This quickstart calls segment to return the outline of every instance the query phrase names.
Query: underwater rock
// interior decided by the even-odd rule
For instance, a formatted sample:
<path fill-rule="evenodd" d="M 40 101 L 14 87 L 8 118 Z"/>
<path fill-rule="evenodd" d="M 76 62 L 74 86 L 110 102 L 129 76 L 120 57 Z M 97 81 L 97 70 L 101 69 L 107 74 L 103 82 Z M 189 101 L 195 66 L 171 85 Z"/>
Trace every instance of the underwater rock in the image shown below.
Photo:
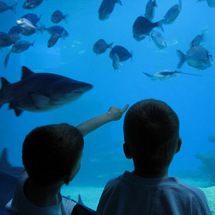
<path fill-rule="evenodd" d="M 203 154 L 197 154 L 195 157 L 200 160 L 201 160 L 205 167 L 206 166 L 208 168 L 204 170 L 207 171 L 208 171 L 209 175 L 210 173 L 211 181 L 214 185 L 215 183 L 215 151 L 211 151 L 211 152 Z"/>

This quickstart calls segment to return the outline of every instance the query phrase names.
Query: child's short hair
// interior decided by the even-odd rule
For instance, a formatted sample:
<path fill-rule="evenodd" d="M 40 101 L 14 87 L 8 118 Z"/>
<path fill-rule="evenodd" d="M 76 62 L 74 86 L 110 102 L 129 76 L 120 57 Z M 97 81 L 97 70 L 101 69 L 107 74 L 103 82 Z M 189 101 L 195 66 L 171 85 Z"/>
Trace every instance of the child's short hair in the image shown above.
<path fill-rule="evenodd" d="M 50 185 L 62 180 L 67 184 L 69 183 L 71 174 L 75 164 L 79 158 L 83 148 L 84 142 L 82 134 L 80 133 L 78 129 L 74 127 L 67 124 L 55 124 L 34 128 L 26 137 L 23 144 L 22 157 L 24 166 L 28 174 L 30 179 L 35 183 L 41 186 L 45 186 Z"/>
<path fill-rule="evenodd" d="M 177 149 L 179 136 L 179 121 L 178 117 L 174 111 L 165 103 L 161 101 L 152 99 L 143 100 L 139 102 L 130 107 L 130 108 L 126 114 L 124 121 L 124 135 L 125 143 L 130 144 L 134 151 L 133 160 L 136 168 L 145 169 L 149 173 L 156 175 L 169 166 Z"/>

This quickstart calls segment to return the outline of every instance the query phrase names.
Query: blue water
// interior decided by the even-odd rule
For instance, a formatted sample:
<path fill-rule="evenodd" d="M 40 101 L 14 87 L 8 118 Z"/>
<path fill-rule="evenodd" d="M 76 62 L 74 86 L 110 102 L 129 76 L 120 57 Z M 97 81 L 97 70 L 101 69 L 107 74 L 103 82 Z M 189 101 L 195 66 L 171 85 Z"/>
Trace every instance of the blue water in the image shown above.
<path fill-rule="evenodd" d="M 199 71 L 185 63 L 182 68 L 183 72 L 201 75 L 197 76 L 182 75 L 165 81 L 152 81 L 143 75 L 143 71 L 152 74 L 166 69 L 175 71 L 179 60 L 175 50 L 187 51 L 193 38 L 203 30 L 207 30 L 206 38 L 202 45 L 215 57 L 215 48 L 214 44 L 215 36 L 214 22 L 215 18 L 215 8 L 209 8 L 206 2 L 199 2 L 188 0 L 182 2 L 182 10 L 175 22 L 170 25 L 165 25 L 163 35 L 167 42 L 167 48 L 161 52 L 148 37 L 139 43 L 132 37 L 132 25 L 137 17 L 144 14 L 146 1 L 134 0 L 122 1 L 122 6 L 116 4 L 115 8 L 109 19 L 102 21 L 98 20 L 98 9 L 102 0 L 87 1 L 73 0 L 61 1 L 47 0 L 35 9 L 30 11 L 22 8 L 23 1 L 18 1 L 16 15 L 9 11 L 0 14 L 0 32 L 7 32 L 21 16 L 31 12 L 41 16 L 40 22 L 49 27 L 53 25 L 50 18 L 52 13 L 57 9 L 61 10 L 64 14 L 69 14 L 68 23 L 62 22 L 58 24 L 62 26 L 70 33 L 66 40 L 60 39 L 54 47 L 47 48 L 47 43 L 50 36 L 47 32 L 37 33 L 28 37 L 23 36 L 22 39 L 31 42 L 35 41 L 34 47 L 30 47 L 27 51 L 19 54 L 12 53 L 8 67 L 4 69 L 4 59 L 10 48 L 3 48 L 0 52 L 0 76 L 5 78 L 11 83 L 19 81 L 21 76 L 21 66 L 25 66 L 36 72 L 45 72 L 63 75 L 81 81 L 93 84 L 93 89 L 74 102 L 52 111 L 40 113 L 23 112 L 20 117 L 16 117 L 13 111 L 8 109 L 8 103 L 0 109 L 0 152 L 4 147 L 8 148 L 10 163 L 17 166 L 22 166 L 21 155 L 22 143 L 26 135 L 35 127 L 48 124 L 65 122 L 76 125 L 92 117 L 106 112 L 110 106 L 124 107 L 127 103 L 131 105 L 137 101 L 147 98 L 153 98 L 165 101 L 176 111 L 180 120 L 180 134 L 183 144 L 180 152 L 175 157 L 170 168 L 170 175 L 179 176 L 184 172 L 191 176 L 193 172 L 199 173 L 199 166 L 201 162 L 195 158 L 196 154 L 209 152 L 215 149 L 215 144 L 208 142 L 208 136 L 215 132 L 214 122 L 215 118 L 215 83 L 214 65 L 206 70 Z M 85 146 L 81 170 L 72 183 L 80 185 L 95 185 L 104 186 L 108 180 L 120 174 L 125 170 L 132 170 L 132 162 L 124 157 L 122 149 L 123 139 L 122 127 L 123 119 L 119 121 L 110 123 L 97 130 L 85 138 Z M 123 63 L 118 70 L 114 71 L 108 49 L 104 54 L 96 55 L 92 50 L 94 43 L 101 38 L 114 45 L 121 45 L 133 53 L 133 58 Z M 159 21 L 170 7 L 178 1 L 165 1 L 157 0 L 157 6 L 154 20 Z M 207 183 L 209 179 L 207 172 L 200 172 Z M 6 4 L 11 5 L 14 1 L 8 0 Z"/>

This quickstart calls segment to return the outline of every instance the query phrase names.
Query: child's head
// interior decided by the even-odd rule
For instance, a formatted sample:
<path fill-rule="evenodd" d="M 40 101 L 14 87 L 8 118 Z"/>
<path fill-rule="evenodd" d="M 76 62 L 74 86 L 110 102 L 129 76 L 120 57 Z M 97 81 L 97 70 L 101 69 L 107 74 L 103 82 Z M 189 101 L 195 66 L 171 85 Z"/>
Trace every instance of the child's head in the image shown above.
<path fill-rule="evenodd" d="M 28 174 L 30 179 L 36 184 L 42 186 L 46 186 L 54 184 L 62 181 L 68 184 L 71 179 L 75 176 L 80 168 L 80 162 L 82 154 L 84 143 L 83 137 L 77 128 L 74 127 L 67 124 L 54 124 L 36 128 L 29 133 L 25 139 L 23 145 L 22 157 L 24 166 Z"/>
<path fill-rule="evenodd" d="M 149 176 L 153 176 L 158 175 L 167 170 L 172 160 L 175 153 L 180 149 L 181 141 L 179 137 L 179 120 L 175 112 L 164 102 L 152 99 L 143 100 L 131 106 L 126 115 L 124 121 L 124 137 L 125 141 L 124 148 L 125 154 L 127 158 L 132 158 L 134 162 L 135 169 L 140 170 L 144 170 Z"/>

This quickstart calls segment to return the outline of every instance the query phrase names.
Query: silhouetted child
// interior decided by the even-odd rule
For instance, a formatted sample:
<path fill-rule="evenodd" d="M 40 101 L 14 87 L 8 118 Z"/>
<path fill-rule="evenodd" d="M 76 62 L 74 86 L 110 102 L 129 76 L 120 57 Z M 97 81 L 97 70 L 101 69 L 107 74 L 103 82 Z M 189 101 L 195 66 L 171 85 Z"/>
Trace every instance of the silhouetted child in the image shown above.
<path fill-rule="evenodd" d="M 14 197 L 6 206 L 11 215 L 12 214 L 46 215 L 74 215 L 95 214 L 95 212 L 79 204 L 74 201 L 61 196 L 60 191 L 61 187 L 65 184 L 68 184 L 73 179 L 80 169 L 82 154 L 84 143 L 83 137 L 104 124 L 115 120 L 119 120 L 128 107 L 128 105 L 123 109 L 112 107 L 106 113 L 91 119 L 75 127 L 67 124 L 54 124 L 36 128 L 29 133 L 25 139 L 23 144 L 22 157 L 25 170 L 18 180 L 18 182 Z"/>
<path fill-rule="evenodd" d="M 125 171 L 124 174 L 108 182 L 101 197 L 97 210 L 97 215 L 207 215 L 211 214 L 204 194 L 200 189 L 183 184 L 177 177 L 168 177 L 168 168 L 175 154 L 180 151 L 181 143 L 181 139 L 179 136 L 179 120 L 176 114 L 168 105 L 161 101 L 151 99 L 138 102 L 131 107 L 127 112 L 124 121 L 124 140 L 125 142 L 123 146 L 125 155 L 128 159 L 133 159 L 134 167 L 134 172 Z"/>

